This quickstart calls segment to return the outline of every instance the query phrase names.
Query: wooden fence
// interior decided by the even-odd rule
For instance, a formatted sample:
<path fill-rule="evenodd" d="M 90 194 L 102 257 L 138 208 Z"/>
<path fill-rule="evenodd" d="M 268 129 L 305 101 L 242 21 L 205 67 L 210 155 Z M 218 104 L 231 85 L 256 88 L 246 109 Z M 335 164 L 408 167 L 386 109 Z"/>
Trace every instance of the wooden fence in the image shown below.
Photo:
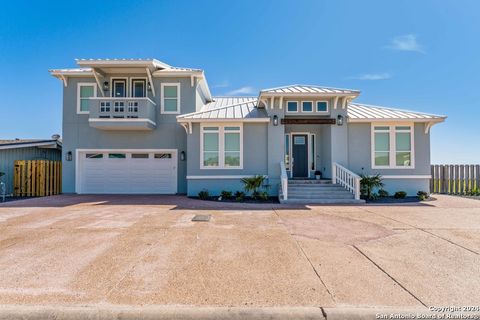
<path fill-rule="evenodd" d="M 466 194 L 472 190 L 476 189 L 480 189 L 480 165 L 431 165 L 431 174 L 430 189 L 431 193 L 452 194 Z"/>
<path fill-rule="evenodd" d="M 23 196 L 27 197 L 34 196 L 47 196 L 59 194 L 61 193 L 61 161 L 39 160 L 16 160 L 14 163 L 14 196 Z"/>

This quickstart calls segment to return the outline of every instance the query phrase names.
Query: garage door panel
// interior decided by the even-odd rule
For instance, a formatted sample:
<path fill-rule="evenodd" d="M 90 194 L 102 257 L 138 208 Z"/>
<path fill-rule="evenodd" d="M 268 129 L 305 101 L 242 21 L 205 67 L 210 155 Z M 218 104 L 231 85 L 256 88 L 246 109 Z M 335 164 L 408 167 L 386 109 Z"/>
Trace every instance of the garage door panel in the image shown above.
<path fill-rule="evenodd" d="M 138 154 L 142 151 L 135 152 L 137 158 L 132 157 L 132 153 L 120 150 L 107 152 L 97 151 L 91 151 L 79 153 L 79 175 L 79 193 L 100 193 L 147 194 L 151 193 L 164 194 L 169 194 L 176 193 L 176 157 L 174 157 L 174 153 L 160 150 L 148 153 L 149 158 L 138 158 Z M 90 158 L 86 157 L 87 152 L 90 156 L 93 153 L 97 154 L 102 153 L 104 157 Z M 155 158 L 155 154 L 169 154 L 172 158 Z M 115 158 L 109 157 L 109 154 L 118 157 L 119 154 L 124 154 L 126 158 Z"/>

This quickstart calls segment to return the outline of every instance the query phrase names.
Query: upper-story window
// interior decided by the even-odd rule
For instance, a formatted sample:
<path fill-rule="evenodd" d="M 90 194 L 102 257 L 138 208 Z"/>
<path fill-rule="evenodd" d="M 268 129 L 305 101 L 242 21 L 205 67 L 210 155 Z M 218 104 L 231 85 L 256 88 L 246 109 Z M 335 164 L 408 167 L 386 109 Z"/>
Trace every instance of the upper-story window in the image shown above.
<path fill-rule="evenodd" d="M 302 101 L 302 112 L 313 112 L 313 102 L 311 101 Z"/>
<path fill-rule="evenodd" d="M 180 83 L 161 83 L 161 109 L 162 113 L 169 114 L 180 114 Z"/>
<path fill-rule="evenodd" d="M 414 152 L 413 145 L 414 131 L 412 125 L 374 125 L 372 132 L 372 167 L 377 169 L 386 168 L 414 168 Z"/>
<path fill-rule="evenodd" d="M 298 102 L 296 101 L 287 101 L 287 112 L 298 112 Z"/>
<path fill-rule="evenodd" d="M 131 94 L 132 97 L 146 97 L 146 80 L 144 79 L 132 79 L 131 90 L 132 91 Z"/>
<path fill-rule="evenodd" d="M 326 101 L 317 101 L 316 104 L 316 111 L 318 112 L 327 113 L 328 111 L 328 102 Z"/>
<path fill-rule="evenodd" d="M 78 83 L 77 90 L 77 113 L 88 113 L 89 111 L 89 104 L 90 106 L 89 98 L 97 96 L 96 95 L 96 84 L 92 83 Z"/>
<path fill-rule="evenodd" d="M 115 97 L 126 97 L 127 87 L 127 83 L 126 79 L 112 79 L 112 96 Z"/>

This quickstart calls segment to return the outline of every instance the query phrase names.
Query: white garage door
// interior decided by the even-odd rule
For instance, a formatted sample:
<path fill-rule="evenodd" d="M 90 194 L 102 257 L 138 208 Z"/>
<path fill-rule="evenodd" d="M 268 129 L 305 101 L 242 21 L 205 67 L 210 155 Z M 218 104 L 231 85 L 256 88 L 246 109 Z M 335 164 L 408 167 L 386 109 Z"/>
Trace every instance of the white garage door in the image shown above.
<path fill-rule="evenodd" d="M 176 152 L 159 150 L 155 151 L 127 151 L 117 150 L 108 152 L 96 150 L 97 151 L 83 151 L 78 153 L 77 188 L 77 193 L 90 194 L 176 194 L 177 186 Z"/>

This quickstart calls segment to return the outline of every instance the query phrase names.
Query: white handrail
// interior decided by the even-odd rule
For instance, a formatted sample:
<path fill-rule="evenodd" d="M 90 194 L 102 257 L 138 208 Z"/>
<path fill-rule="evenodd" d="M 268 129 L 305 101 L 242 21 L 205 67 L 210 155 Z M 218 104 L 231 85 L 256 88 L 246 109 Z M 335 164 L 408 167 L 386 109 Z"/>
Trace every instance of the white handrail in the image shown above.
<path fill-rule="evenodd" d="M 332 165 L 332 182 L 336 184 L 337 183 L 341 185 L 354 194 L 355 199 L 358 200 L 360 199 L 360 181 L 361 177 L 335 162 Z"/>
<path fill-rule="evenodd" d="M 281 185 L 283 197 L 283 200 L 287 200 L 288 198 L 288 178 L 284 161 L 281 161 L 280 163 L 281 175 Z"/>

